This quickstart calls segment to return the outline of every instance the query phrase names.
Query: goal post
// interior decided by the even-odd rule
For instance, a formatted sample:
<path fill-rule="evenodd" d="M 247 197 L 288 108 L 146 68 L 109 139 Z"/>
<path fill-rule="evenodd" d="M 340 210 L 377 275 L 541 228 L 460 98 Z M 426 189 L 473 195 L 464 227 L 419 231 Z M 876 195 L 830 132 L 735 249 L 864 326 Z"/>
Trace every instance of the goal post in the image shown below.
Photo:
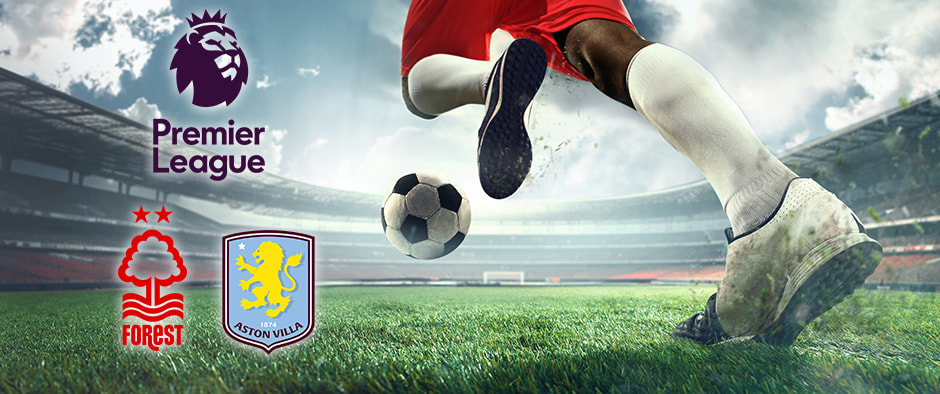
<path fill-rule="evenodd" d="M 485 271 L 483 274 L 483 284 L 493 284 L 497 283 L 502 284 L 504 283 L 509 284 L 515 284 L 524 285 L 524 272 L 520 271 Z"/>

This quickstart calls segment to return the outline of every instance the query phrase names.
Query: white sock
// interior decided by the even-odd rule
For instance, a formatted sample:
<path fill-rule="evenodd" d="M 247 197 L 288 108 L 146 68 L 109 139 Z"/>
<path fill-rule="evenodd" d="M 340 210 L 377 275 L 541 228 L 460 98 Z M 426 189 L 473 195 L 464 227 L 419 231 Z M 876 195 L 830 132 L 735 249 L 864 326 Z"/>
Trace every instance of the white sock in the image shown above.
<path fill-rule="evenodd" d="M 422 59 L 414 65 L 408 76 L 408 88 L 412 101 L 419 110 L 429 115 L 438 115 L 466 104 L 483 104 L 485 99 L 485 87 L 493 66 L 493 62 L 474 60 L 446 54 L 435 54 Z"/>
<path fill-rule="evenodd" d="M 627 86 L 636 109 L 670 144 L 687 157 L 699 168 L 715 190 L 731 222 L 734 233 L 739 234 L 749 231 L 761 224 L 773 214 L 790 180 L 798 176 L 772 155 L 757 137 L 744 115 L 718 83 L 712 74 L 686 54 L 662 44 L 654 44 L 641 49 L 631 61 L 627 73 Z"/>

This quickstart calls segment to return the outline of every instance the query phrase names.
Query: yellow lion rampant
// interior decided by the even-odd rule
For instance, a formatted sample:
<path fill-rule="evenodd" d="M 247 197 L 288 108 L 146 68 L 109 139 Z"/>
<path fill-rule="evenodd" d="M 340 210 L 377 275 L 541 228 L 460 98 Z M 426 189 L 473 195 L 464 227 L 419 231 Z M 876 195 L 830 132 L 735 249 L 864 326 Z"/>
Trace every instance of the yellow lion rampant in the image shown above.
<path fill-rule="evenodd" d="M 246 299 L 241 299 L 241 307 L 246 310 L 264 306 L 277 304 L 278 308 L 267 310 L 266 314 L 270 317 L 275 317 L 282 313 L 290 304 L 291 298 L 283 295 L 281 290 L 289 292 L 296 288 L 296 283 L 287 270 L 287 267 L 297 267 L 301 262 L 302 254 L 297 254 L 289 257 L 283 267 L 283 271 L 292 284 L 290 288 L 283 287 L 279 276 L 284 260 L 284 253 L 282 247 L 271 241 L 264 241 L 253 253 L 256 262 L 260 265 L 256 267 L 246 263 L 241 255 L 236 258 L 237 271 L 246 270 L 253 275 L 249 280 L 240 280 L 240 287 L 247 292 L 255 284 L 261 283 L 250 292 L 257 298 L 253 301 Z"/>

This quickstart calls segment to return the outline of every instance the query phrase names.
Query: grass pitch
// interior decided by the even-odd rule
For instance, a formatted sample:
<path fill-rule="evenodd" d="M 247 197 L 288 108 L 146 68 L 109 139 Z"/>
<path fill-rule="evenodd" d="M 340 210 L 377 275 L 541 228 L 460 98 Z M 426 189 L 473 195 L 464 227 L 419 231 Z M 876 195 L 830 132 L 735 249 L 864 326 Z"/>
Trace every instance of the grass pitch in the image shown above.
<path fill-rule="evenodd" d="M 268 354 L 231 342 L 221 329 L 219 289 L 187 290 L 184 346 L 155 353 L 120 345 L 120 291 L 38 292 L 0 293 L 0 391 L 102 391 L 115 392 L 138 391 L 249 391 L 491 392 L 524 391 L 628 392 L 645 391 L 745 391 L 868 392 L 873 391 L 940 392 L 940 294 L 860 291 L 810 325 L 792 347 L 782 348 L 750 343 L 710 348 L 669 336 L 674 324 L 700 310 L 714 286 L 618 286 L 614 287 L 365 287 L 318 288 L 316 332 L 306 342 Z"/>

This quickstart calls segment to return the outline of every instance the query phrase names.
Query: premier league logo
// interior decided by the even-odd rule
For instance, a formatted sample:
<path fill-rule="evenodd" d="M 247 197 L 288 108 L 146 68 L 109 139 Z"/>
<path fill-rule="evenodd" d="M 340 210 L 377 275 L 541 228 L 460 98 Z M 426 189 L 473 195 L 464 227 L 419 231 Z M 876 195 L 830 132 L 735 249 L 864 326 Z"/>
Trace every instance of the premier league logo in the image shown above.
<path fill-rule="evenodd" d="M 193 104 L 202 107 L 212 107 L 222 103 L 229 105 L 238 95 L 242 86 L 247 83 L 248 67 L 244 53 L 237 43 L 234 31 L 225 25 L 226 15 L 222 15 L 221 10 L 210 16 L 206 10 L 202 17 L 192 14 L 192 19 L 187 19 L 191 30 L 180 39 L 175 46 L 176 51 L 171 62 L 170 70 L 177 70 L 176 77 L 178 91 L 182 93 L 189 85 L 193 84 Z"/>
<path fill-rule="evenodd" d="M 298 342 L 307 336 L 313 330 L 314 294 L 314 238 L 304 234 L 276 231 L 254 231 L 234 234 L 223 237 L 223 324 L 225 332 L 238 342 L 257 347 L 268 353 L 279 347 Z"/>

